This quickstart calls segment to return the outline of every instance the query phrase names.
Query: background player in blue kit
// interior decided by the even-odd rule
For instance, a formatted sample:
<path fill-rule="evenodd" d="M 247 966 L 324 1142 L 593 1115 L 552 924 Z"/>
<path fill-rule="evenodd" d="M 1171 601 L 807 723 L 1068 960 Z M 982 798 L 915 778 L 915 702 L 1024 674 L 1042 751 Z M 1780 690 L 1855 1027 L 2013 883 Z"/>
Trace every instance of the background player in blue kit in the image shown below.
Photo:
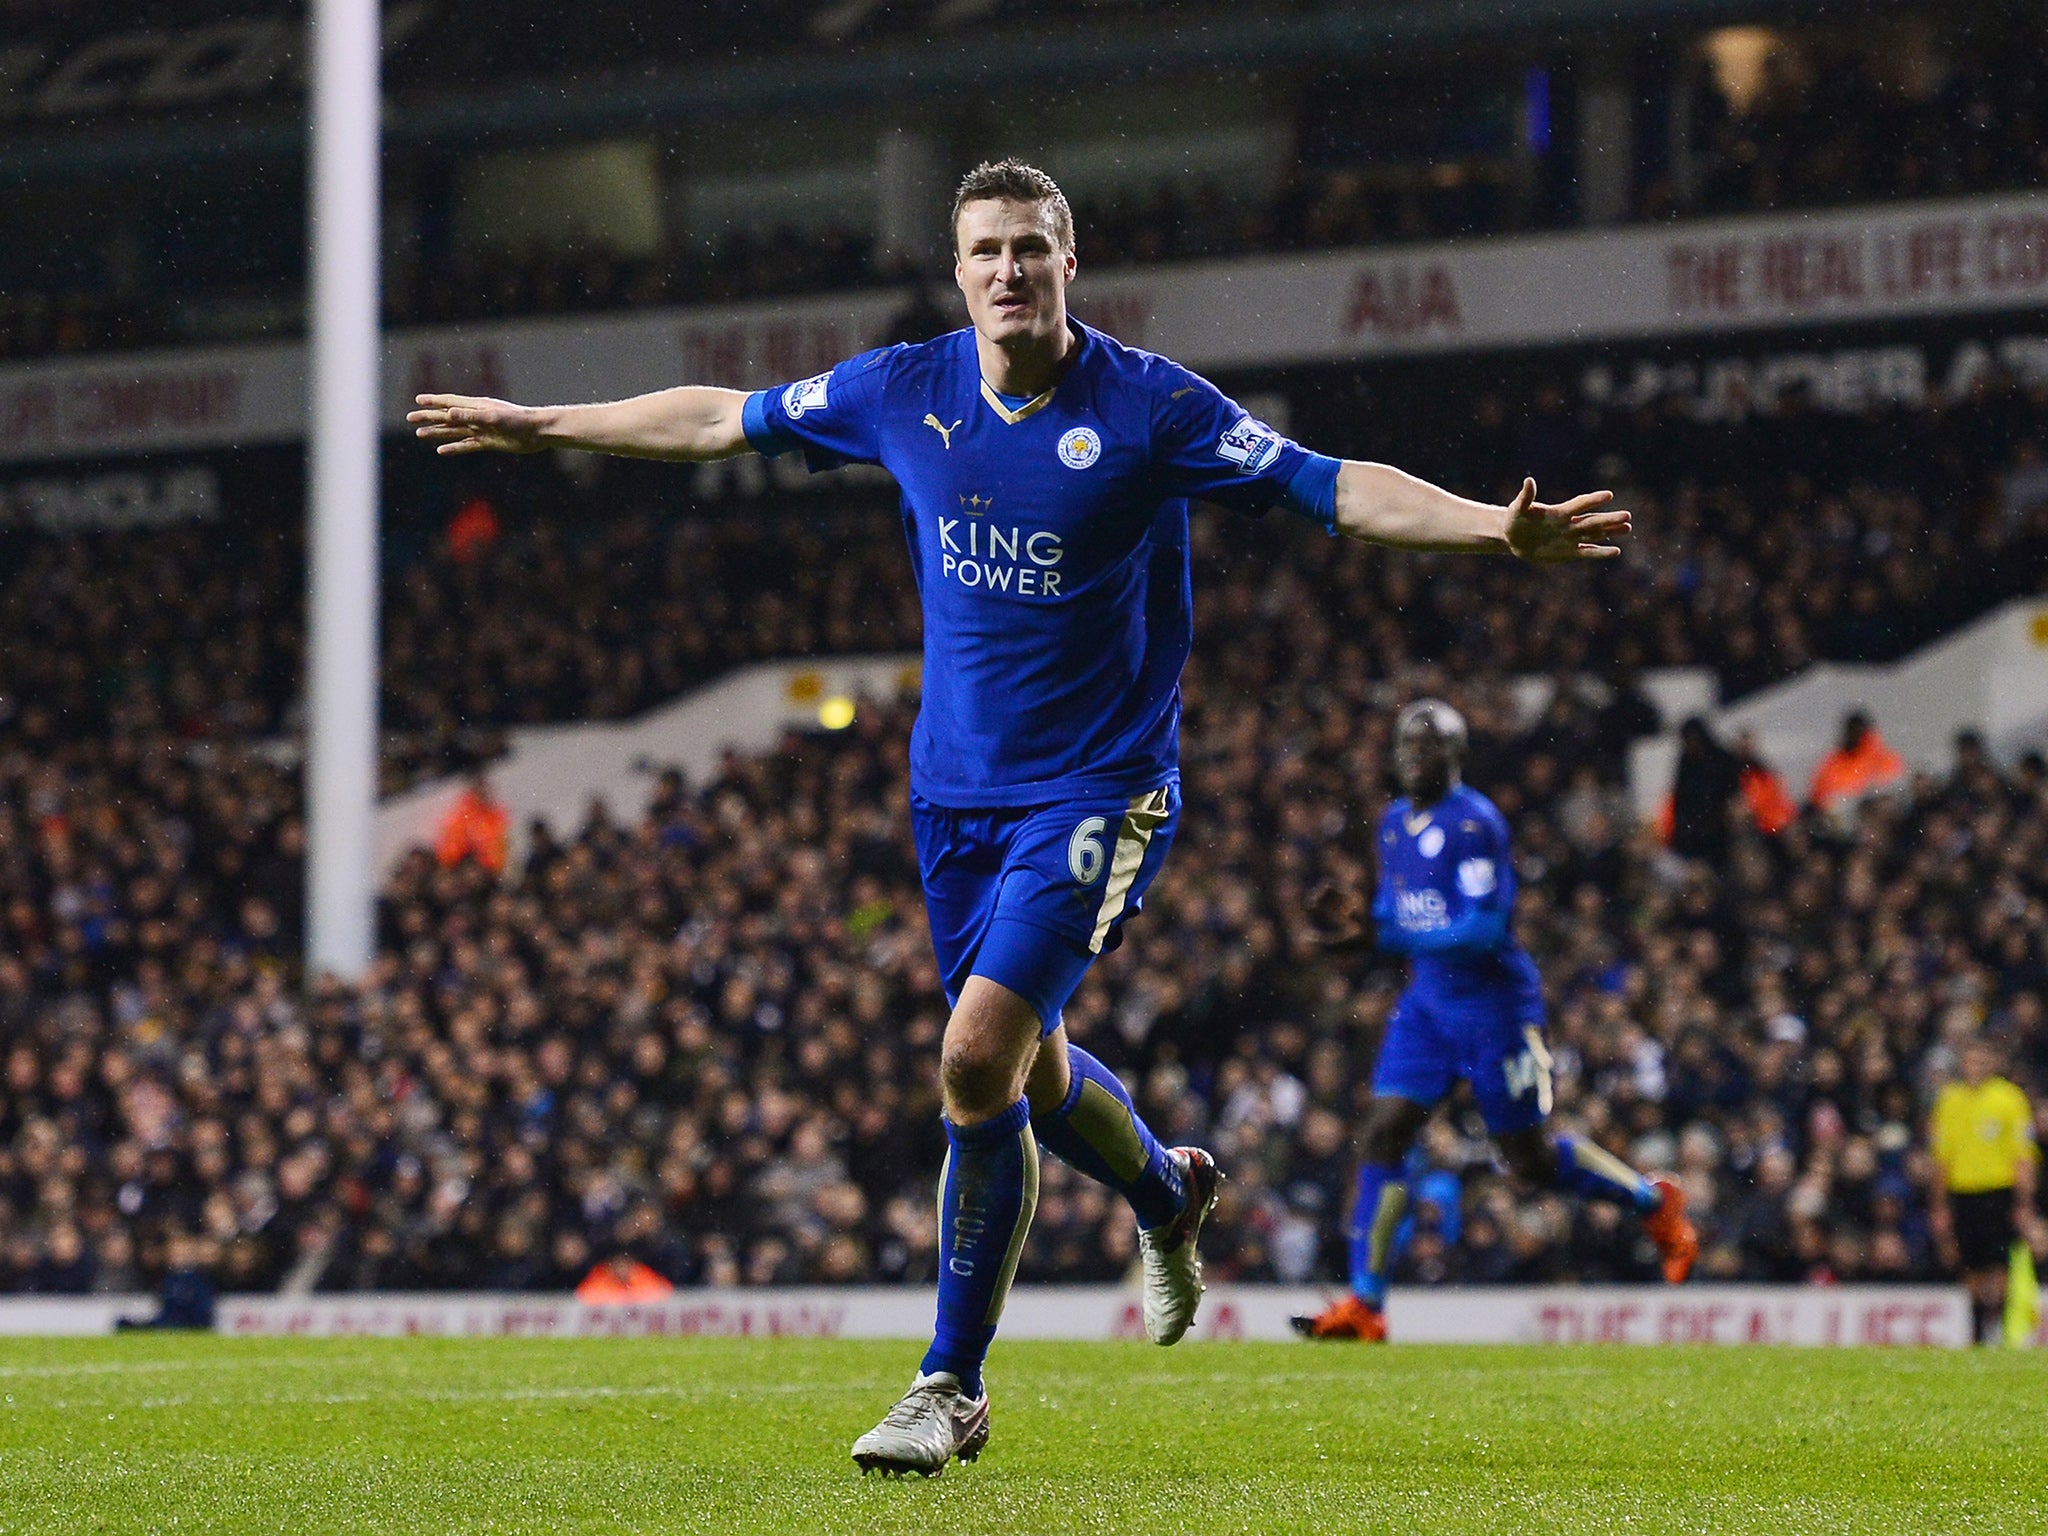
<path fill-rule="evenodd" d="M 1202 1292 L 1196 1240 L 1220 1178 L 1206 1152 L 1160 1147 L 1114 1074 L 1066 1039 L 1060 1012 L 1094 957 L 1113 947 L 1163 861 L 1179 821 L 1178 683 L 1193 631 L 1186 503 L 1198 497 L 1252 513 L 1282 503 L 1333 532 L 1413 549 L 1508 553 L 1542 564 L 1612 556 L 1630 521 L 1602 492 L 1546 507 L 1528 480 L 1508 507 L 1467 501 L 1392 468 L 1311 454 L 1255 420 L 1199 376 L 1069 319 L 1065 296 L 1077 266 L 1070 209 L 1050 177 L 1013 161 L 981 166 L 962 182 L 951 218 L 957 278 L 973 325 L 930 342 L 869 351 L 815 377 L 757 393 L 687 386 L 610 404 L 533 408 L 468 397 L 421 396 L 409 420 L 442 453 L 565 447 L 682 460 L 801 451 L 812 468 L 879 462 L 895 476 L 925 619 L 924 696 L 911 747 L 914 834 L 941 975 L 953 1008 L 942 1042 L 941 1093 L 949 1151 L 942 1179 L 938 1327 L 912 1388 L 852 1450 L 862 1468 L 931 1473 L 978 1454 L 989 1433 L 982 1369 L 1035 1205 L 1040 1144 L 1124 1195 L 1141 1226 L 1145 1329 L 1161 1345 L 1185 1334 Z"/>
<path fill-rule="evenodd" d="M 1393 751 L 1404 796 L 1388 807 L 1376 830 L 1379 878 L 1369 917 L 1379 950 L 1410 956 L 1411 980 L 1388 1020 L 1375 1072 L 1350 1233 L 1350 1293 L 1317 1316 L 1295 1318 L 1296 1329 L 1310 1338 L 1384 1340 L 1383 1306 L 1394 1238 L 1407 1202 L 1402 1162 L 1428 1115 L 1460 1079 L 1468 1082 L 1488 1129 L 1515 1176 L 1535 1186 L 1556 1185 L 1634 1208 L 1661 1254 L 1665 1279 L 1681 1283 L 1690 1271 L 1698 1246 L 1677 1184 L 1646 1178 L 1589 1140 L 1545 1132 L 1552 1091 L 1540 976 L 1511 930 L 1516 883 L 1506 822 L 1491 800 L 1461 782 L 1467 730 L 1456 709 L 1427 698 L 1407 706 L 1396 722 Z M 1316 914 L 1339 942 L 1358 936 L 1366 916 L 1359 893 L 1324 887 L 1315 894 Z"/>

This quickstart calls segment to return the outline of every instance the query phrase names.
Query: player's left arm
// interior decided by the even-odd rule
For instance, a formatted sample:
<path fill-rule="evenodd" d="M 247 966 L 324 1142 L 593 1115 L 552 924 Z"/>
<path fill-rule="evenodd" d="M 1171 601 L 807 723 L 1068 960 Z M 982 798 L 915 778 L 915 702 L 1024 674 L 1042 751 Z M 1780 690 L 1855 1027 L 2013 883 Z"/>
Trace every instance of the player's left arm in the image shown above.
<path fill-rule="evenodd" d="M 1613 541 L 1631 532 L 1631 514 L 1611 507 L 1612 492 L 1594 491 L 1555 505 L 1538 502 L 1535 480 L 1526 478 L 1514 499 L 1504 507 L 1466 499 L 1390 465 L 1342 460 L 1335 479 L 1335 531 L 1357 539 L 1411 550 L 1510 554 L 1536 565 L 1617 557 L 1622 551 Z"/>
<path fill-rule="evenodd" d="M 1179 495 L 1211 500 L 1249 512 L 1283 504 L 1333 533 L 1410 550 L 1509 554 L 1538 565 L 1611 558 L 1622 552 L 1613 541 L 1630 533 L 1630 513 L 1610 507 L 1612 493 L 1598 490 L 1555 505 L 1538 502 L 1531 478 L 1504 507 L 1469 500 L 1389 465 L 1338 459 L 1306 449 L 1254 417 L 1198 375 L 1160 358 L 1145 376 L 1154 418 L 1155 464 L 1166 488 Z"/>

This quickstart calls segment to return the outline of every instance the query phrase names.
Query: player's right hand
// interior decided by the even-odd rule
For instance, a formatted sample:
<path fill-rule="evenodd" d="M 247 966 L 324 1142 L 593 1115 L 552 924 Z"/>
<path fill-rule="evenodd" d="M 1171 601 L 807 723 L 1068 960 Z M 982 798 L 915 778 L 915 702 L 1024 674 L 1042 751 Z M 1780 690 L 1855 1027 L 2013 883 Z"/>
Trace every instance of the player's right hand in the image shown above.
<path fill-rule="evenodd" d="M 437 454 L 450 455 L 486 451 L 532 454 L 544 446 L 541 440 L 542 412 L 495 398 L 432 394 L 416 395 L 416 407 L 406 418 L 419 439 L 434 444 Z"/>
<path fill-rule="evenodd" d="M 1350 885 L 1326 879 L 1311 889 L 1305 900 L 1305 911 L 1316 940 L 1327 948 L 1357 947 L 1368 938 L 1369 906 L 1362 892 Z"/>

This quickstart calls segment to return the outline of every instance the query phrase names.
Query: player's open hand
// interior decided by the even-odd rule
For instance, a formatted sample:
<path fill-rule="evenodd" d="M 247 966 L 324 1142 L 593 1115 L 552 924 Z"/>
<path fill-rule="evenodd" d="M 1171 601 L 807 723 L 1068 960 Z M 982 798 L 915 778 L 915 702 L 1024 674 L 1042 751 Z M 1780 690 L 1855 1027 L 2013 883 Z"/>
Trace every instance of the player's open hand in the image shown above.
<path fill-rule="evenodd" d="M 1622 552 L 1611 540 L 1626 536 L 1632 530 L 1631 514 L 1625 510 L 1604 510 L 1613 499 L 1611 491 L 1590 492 L 1555 506 L 1537 502 L 1535 480 L 1527 478 L 1510 506 L 1506 534 L 1509 549 L 1516 557 L 1537 565 L 1616 557 Z"/>
<path fill-rule="evenodd" d="M 449 455 L 488 451 L 531 453 L 541 449 L 541 412 L 494 398 L 451 395 L 417 394 L 416 407 L 406 418 L 419 439 L 434 444 L 438 454 Z"/>
<path fill-rule="evenodd" d="M 1347 948 L 1359 946 L 1367 940 L 1369 908 L 1365 896 L 1354 886 L 1326 879 L 1313 887 L 1305 897 L 1304 910 L 1317 942 L 1328 948 Z"/>

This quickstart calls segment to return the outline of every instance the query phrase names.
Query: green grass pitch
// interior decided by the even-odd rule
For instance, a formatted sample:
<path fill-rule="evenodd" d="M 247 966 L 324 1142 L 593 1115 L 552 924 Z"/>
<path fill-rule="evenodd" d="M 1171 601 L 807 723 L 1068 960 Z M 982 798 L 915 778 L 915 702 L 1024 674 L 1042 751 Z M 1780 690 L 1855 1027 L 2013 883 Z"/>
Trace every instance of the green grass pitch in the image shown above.
<path fill-rule="evenodd" d="M 986 1535 L 1072 1532 L 1821 1532 L 2048 1531 L 2048 1358 L 2022 1353 L 1629 1348 L 1362 1348 L 1235 1344 L 1181 1346 L 1000 1344 L 992 1370 L 993 1434 L 987 1455 L 936 1480 L 860 1478 L 845 1452 L 910 1378 L 914 1345 L 761 1340 L 557 1341 L 243 1340 L 144 1335 L 91 1341 L 0 1341 L 0 1533 L 178 1532 L 840 1532 Z"/>

